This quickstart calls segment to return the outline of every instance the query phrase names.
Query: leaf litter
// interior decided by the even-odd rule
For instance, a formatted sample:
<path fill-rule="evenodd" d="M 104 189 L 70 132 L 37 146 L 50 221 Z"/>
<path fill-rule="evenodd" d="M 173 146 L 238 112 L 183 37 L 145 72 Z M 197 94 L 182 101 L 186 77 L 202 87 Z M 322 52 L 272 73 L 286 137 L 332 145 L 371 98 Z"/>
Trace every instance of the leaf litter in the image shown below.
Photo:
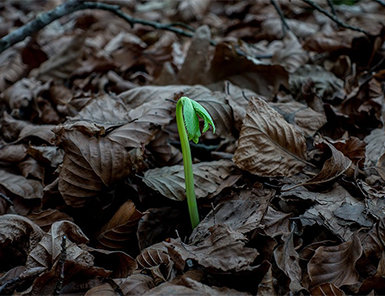
<path fill-rule="evenodd" d="M 80 10 L 52 23 L 28 39 L 0 53 L 0 295 L 80 294 L 89 295 L 155 295 L 160 294 L 235 295 L 380 295 L 385 293 L 385 215 L 384 82 L 384 7 L 380 1 L 317 1 L 320 8 L 314 8 L 311 1 L 249 1 L 229 2 L 205 1 L 119 2 L 124 12 L 146 21 L 172 23 L 189 32 L 192 38 L 142 24 L 132 25 L 104 10 Z M 217 131 L 204 133 L 199 142 L 191 144 L 195 185 L 201 221 L 195 229 L 191 230 L 185 198 L 183 164 L 175 116 L 176 103 L 183 95 L 191 98 L 207 109 L 215 124 Z M 48 3 L 6 1 L 0 4 L 1 37 L 64 1 Z"/>

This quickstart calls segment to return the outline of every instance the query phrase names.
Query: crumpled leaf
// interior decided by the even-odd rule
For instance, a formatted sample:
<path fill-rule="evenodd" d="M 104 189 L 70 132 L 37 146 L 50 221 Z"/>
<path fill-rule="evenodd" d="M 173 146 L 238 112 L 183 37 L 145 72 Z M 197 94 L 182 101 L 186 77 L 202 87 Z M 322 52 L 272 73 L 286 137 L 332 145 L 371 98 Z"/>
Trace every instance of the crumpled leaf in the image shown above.
<path fill-rule="evenodd" d="M 306 147 L 305 138 L 291 125 L 286 122 L 283 117 L 270 107 L 267 103 L 260 99 L 256 98 L 252 98 L 249 102 L 246 118 L 244 120 L 239 140 L 238 146 L 233 159 L 237 166 L 254 174 L 266 177 L 289 176 L 299 172 L 306 164 Z"/>
<path fill-rule="evenodd" d="M 294 247 L 293 237 L 293 233 L 286 235 L 282 236 L 283 244 L 278 246 L 274 251 L 274 257 L 277 264 L 280 269 L 289 277 L 290 281 L 289 287 L 291 292 L 295 294 L 304 289 L 301 284 L 302 278 L 302 272 L 301 268 L 299 264 L 299 256 Z"/>
<path fill-rule="evenodd" d="M 310 190 L 321 190 L 327 187 L 346 171 L 352 163 L 352 161 L 343 155 L 343 153 L 338 150 L 331 144 L 325 141 L 318 144 L 318 146 L 324 146 L 329 148 L 332 154 L 330 158 L 326 160 L 321 171 L 317 175 L 298 186 L 304 186 Z"/>
<path fill-rule="evenodd" d="M 0 161 L 7 162 L 13 162 L 17 163 L 22 161 L 26 156 L 27 149 L 26 145 L 22 144 L 19 144 L 15 145 L 8 145 L 0 147 Z"/>
<path fill-rule="evenodd" d="M 105 186 L 109 186 L 127 176 L 131 173 L 135 151 L 127 152 L 124 147 L 112 141 L 105 137 L 90 137 L 77 130 L 72 131 L 64 126 L 60 126 L 55 129 L 55 132 L 58 136 L 56 140 L 63 148 L 65 152 L 63 163 L 59 176 L 59 190 L 67 204 L 75 207 L 79 207 L 83 205 L 89 197 L 96 196 L 99 191 Z"/>
<path fill-rule="evenodd" d="M 1 266 L 5 266 L 13 264 L 12 259 L 16 261 L 24 261 L 29 253 L 34 249 L 44 235 L 44 231 L 36 224 L 27 218 L 17 215 L 10 214 L 0 215 L 0 243 L 2 247 L 2 250 L 0 254 L 0 260 Z M 19 262 L 22 264 L 25 262 Z"/>
<path fill-rule="evenodd" d="M 380 129 L 375 129 L 367 136 L 366 136 L 364 140 L 367 144 L 365 153 L 366 159 L 366 161 L 365 165 L 370 166 L 372 166 L 376 165 L 381 156 L 385 153 L 385 147 L 383 144 L 385 141 L 385 132 L 382 128 Z"/>
<path fill-rule="evenodd" d="M 73 218 L 70 216 L 56 209 L 48 209 L 37 213 L 34 213 L 27 215 L 27 219 L 28 218 L 35 223 L 45 231 L 48 231 L 54 223 L 60 221 L 65 220 L 73 222 Z"/>
<path fill-rule="evenodd" d="M 41 182 L 32 179 L 28 179 L 20 175 L 17 175 L 0 169 L 0 185 L 4 187 L 12 193 L 25 199 L 41 199 L 43 196 L 43 186 Z"/>
<path fill-rule="evenodd" d="M 269 103 L 270 106 L 280 114 L 282 115 L 287 122 L 293 125 L 303 133 L 306 137 L 314 136 L 317 131 L 327 122 L 325 115 L 317 112 L 310 108 L 302 104 L 295 101 L 285 103 Z"/>
<path fill-rule="evenodd" d="M 137 232 L 136 231 L 139 219 L 144 215 L 136 209 L 134 204 L 130 199 L 121 206 L 108 223 L 104 225 L 97 236 L 97 240 L 100 246 L 104 248 L 111 249 L 120 249 L 126 247 L 129 242 L 133 239 L 133 235 Z"/>
<path fill-rule="evenodd" d="M 197 198 L 211 197 L 219 193 L 224 187 L 219 185 L 231 186 L 239 179 L 240 175 L 232 175 L 235 169 L 235 165 L 231 161 L 225 160 L 218 160 L 220 161 L 204 162 L 193 165 L 193 171 L 195 183 L 195 192 Z M 173 200 L 181 201 L 186 198 L 185 191 L 185 184 L 183 166 L 181 165 L 173 165 L 175 166 L 158 168 L 147 170 L 144 174 L 143 182 L 149 187 L 159 192 L 164 196 Z"/>
<path fill-rule="evenodd" d="M 326 295 L 335 296 L 344 296 L 346 295 L 344 291 L 340 289 L 333 284 L 329 283 L 325 283 L 317 286 L 310 291 L 310 295 L 313 296 L 322 296 Z"/>
<path fill-rule="evenodd" d="M 88 252 L 81 249 L 76 244 L 87 243 L 88 239 L 79 227 L 75 224 L 69 221 L 59 221 L 52 224 L 50 231 L 46 233 L 42 239 L 29 254 L 27 260 L 26 265 L 27 269 L 26 272 L 31 269 L 41 267 L 50 270 L 61 255 L 61 250 L 62 238 L 66 235 L 66 246 L 67 260 L 72 260 L 86 264 L 93 264 L 93 257 Z"/>
<path fill-rule="evenodd" d="M 314 287 L 320 284 L 327 283 L 331 283 L 338 287 L 346 285 L 352 285 L 356 283 L 359 277 L 359 275 L 355 267 L 356 262 L 360 257 L 362 253 L 362 249 L 360 241 L 356 235 L 353 235 L 350 240 L 335 246 L 321 246 L 316 250 L 314 255 L 308 264 L 308 270 L 311 281 L 311 286 Z"/>
<path fill-rule="evenodd" d="M 183 260 L 184 262 L 188 259 L 193 259 L 206 268 L 212 268 L 223 271 L 230 271 L 247 269 L 259 254 L 256 249 L 245 247 L 247 240 L 246 236 L 238 232 L 233 230 L 227 226 L 222 224 L 217 224 L 209 228 L 210 235 L 204 238 L 205 239 L 195 243 L 195 245 L 187 245 L 179 240 L 173 239 L 168 243 L 166 243 L 173 261 L 178 261 Z M 174 259 L 173 256 L 179 257 L 179 259 Z"/>
<path fill-rule="evenodd" d="M 114 280 L 119 286 L 124 294 L 125 295 L 142 295 L 146 292 L 148 291 L 155 286 L 154 279 L 150 276 L 143 274 L 135 274 L 125 278 L 115 279 Z"/>
<path fill-rule="evenodd" d="M 1 53 L 0 58 L 0 92 L 2 92 L 8 88 L 11 84 L 17 81 L 22 78 L 24 74 L 27 69 L 27 65 L 22 62 L 22 59 L 20 54 L 20 50 L 14 46 Z"/>

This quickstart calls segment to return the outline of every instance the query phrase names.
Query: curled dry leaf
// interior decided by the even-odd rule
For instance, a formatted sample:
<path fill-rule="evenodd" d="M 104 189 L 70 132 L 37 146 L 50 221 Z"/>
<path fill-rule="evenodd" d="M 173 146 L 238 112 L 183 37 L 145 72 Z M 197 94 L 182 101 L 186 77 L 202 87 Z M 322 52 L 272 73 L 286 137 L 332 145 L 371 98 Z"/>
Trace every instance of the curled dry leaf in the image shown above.
<path fill-rule="evenodd" d="M 344 291 L 340 289 L 333 284 L 329 283 L 325 283 L 317 286 L 310 291 L 310 295 L 313 296 L 322 296 L 326 295 L 335 296 L 344 296 L 346 295 Z"/>
<path fill-rule="evenodd" d="M 154 287 L 155 285 L 154 279 L 150 276 L 143 274 L 135 274 L 126 278 L 116 279 L 113 280 L 118 284 L 122 291 L 124 295 L 144 295 L 144 293 L 148 291 Z"/>
<path fill-rule="evenodd" d="M 323 146 L 331 151 L 331 157 L 327 160 L 325 162 L 321 171 L 315 176 L 301 185 L 305 187 L 310 190 L 321 190 L 326 187 L 330 187 L 331 184 L 349 168 L 352 163 L 352 161 L 346 157 L 345 157 L 343 153 L 338 150 L 331 144 L 325 141 L 324 141 L 316 146 Z"/>
<path fill-rule="evenodd" d="M 316 250 L 314 255 L 308 264 L 308 270 L 311 281 L 311 286 L 313 287 L 325 283 L 331 283 L 338 287 L 345 285 L 352 285 L 356 283 L 359 277 L 359 275 L 355 267 L 357 260 L 361 257 L 362 249 L 360 241 L 356 235 L 352 235 L 349 241 L 340 244 L 336 246 L 321 246 Z"/>
<path fill-rule="evenodd" d="M 30 123 L 27 122 L 22 120 L 18 120 L 14 118 L 10 115 L 8 113 L 4 112 L 2 117 L 0 119 L 0 123 L 1 123 L 0 127 L 1 133 L 4 139 L 5 140 L 9 142 L 17 139 L 22 129 Z"/>
<path fill-rule="evenodd" d="M 365 160 L 366 143 L 358 138 L 356 137 L 349 137 L 349 139 L 345 140 L 331 141 L 331 143 L 334 147 L 340 151 L 347 157 L 351 160 L 352 160 L 355 165 L 359 162 L 357 161 Z"/>
<path fill-rule="evenodd" d="M 225 160 L 218 160 L 220 161 L 204 162 L 193 165 L 193 170 L 195 185 L 196 197 L 201 198 L 209 196 L 213 196 L 219 193 L 218 189 L 223 190 L 222 186 L 218 186 L 224 183 L 228 186 L 232 185 L 239 179 L 240 175 L 232 176 L 236 167 L 231 161 Z M 143 182 L 149 187 L 159 192 L 164 196 L 173 200 L 181 201 L 185 199 L 185 185 L 184 174 L 182 165 L 173 165 L 175 166 L 151 169 L 146 171 L 144 175 Z"/>
<path fill-rule="evenodd" d="M 30 145 L 28 148 L 27 153 L 40 162 L 43 163 L 47 164 L 54 168 L 56 168 L 63 162 L 64 152 L 63 150 L 58 147 L 50 146 L 36 146 Z"/>
<path fill-rule="evenodd" d="M 254 174 L 266 177 L 289 176 L 299 172 L 306 164 L 306 147 L 305 138 L 277 112 L 273 109 L 263 100 L 256 98 L 252 98 L 249 102 L 246 118 L 244 120 L 239 140 L 238 147 L 233 158 L 237 166 Z"/>
<path fill-rule="evenodd" d="M 0 55 L 0 92 L 2 92 L 8 88 L 11 84 L 17 81 L 22 78 L 24 74 L 27 69 L 27 65 L 23 64 L 19 50 L 15 47 L 11 47 L 5 51 Z"/>
<path fill-rule="evenodd" d="M 385 131 L 381 128 L 377 129 L 375 129 L 369 134 L 371 135 L 366 136 L 364 140 L 367 144 L 365 153 L 366 159 L 366 163 L 364 163 L 368 166 L 372 166 L 376 165 L 381 156 L 385 153 L 385 147 L 383 144 L 385 141 Z"/>
<path fill-rule="evenodd" d="M 286 275 L 290 280 L 289 288 L 291 292 L 295 294 L 304 289 L 301 284 L 302 278 L 302 272 L 301 268 L 299 264 L 299 256 L 295 249 L 293 238 L 293 233 L 286 235 L 282 236 L 283 244 L 277 247 L 274 251 L 274 257 L 276 262 L 278 266 Z"/>
<path fill-rule="evenodd" d="M 59 190 L 67 204 L 76 207 L 80 207 L 86 202 L 87 198 L 95 196 L 105 186 L 109 186 L 115 182 L 127 176 L 131 173 L 133 156 L 122 146 L 104 137 L 89 137 L 78 131 L 71 131 L 62 126 L 54 131 L 60 136 L 58 140 L 61 144 L 66 153 L 64 157 L 63 164 L 59 176 Z"/>
<path fill-rule="evenodd" d="M 0 161 L 5 162 L 20 162 L 26 157 L 27 149 L 26 145 L 24 144 L 18 144 L 16 145 L 9 145 L 1 147 L 0 148 Z"/>
<path fill-rule="evenodd" d="M 287 103 L 269 103 L 269 105 L 285 118 L 288 123 L 292 124 L 301 131 L 306 137 L 310 137 L 315 135 L 315 133 L 327 122 L 325 115 L 321 114 L 306 106 L 302 104 L 294 101 Z"/>
<path fill-rule="evenodd" d="M 107 138 L 127 148 L 130 147 L 140 147 L 147 144 L 155 138 L 156 133 L 158 133 L 162 126 L 168 124 L 171 120 L 171 102 L 164 100 L 154 105 L 154 103 L 145 103 L 135 109 L 130 110 L 129 116 L 132 121 L 114 130 L 108 134 Z"/>
<path fill-rule="evenodd" d="M 66 214 L 55 209 L 49 209 L 36 213 L 34 213 L 27 215 L 27 219 L 28 218 L 35 223 L 45 231 L 48 231 L 54 223 L 60 221 L 65 220 L 73 222 L 73 218 L 70 216 Z"/>
<path fill-rule="evenodd" d="M 2 186 L 12 193 L 25 199 L 41 199 L 43 196 L 43 187 L 42 183 L 36 180 L 28 179 L 20 175 L 16 175 L 0 169 L 0 185 Z"/>
<path fill-rule="evenodd" d="M 192 245 L 185 244 L 179 240 L 171 239 L 170 243 L 165 243 L 169 250 L 169 254 L 173 261 L 181 262 L 186 262 L 187 259 L 192 259 L 198 262 L 202 266 L 206 268 L 213 268 L 224 272 L 235 270 L 239 271 L 247 269 L 251 263 L 253 263 L 259 253 L 256 249 L 245 247 L 247 240 L 246 236 L 238 232 L 233 230 L 227 226 L 222 224 L 217 224 L 209 228 L 209 235 Z"/>
<path fill-rule="evenodd" d="M 17 261 L 19 260 L 23 261 L 32 249 L 34 249 L 44 235 L 44 231 L 36 224 L 27 218 L 18 215 L 8 214 L 0 216 L 0 242 L 2 249 L 0 256 L 1 266 L 4 266 L 13 264 L 12 259 Z M 19 262 L 22 264 L 25 262 Z"/>
<path fill-rule="evenodd" d="M 135 235 L 137 228 L 138 223 L 143 214 L 136 210 L 134 203 L 130 199 L 121 206 L 108 223 L 104 225 L 97 236 L 97 240 L 99 244 L 102 248 L 113 249 L 119 249 L 126 248 Z"/>
<path fill-rule="evenodd" d="M 266 190 L 263 192 L 258 192 L 253 190 L 252 194 L 246 200 L 232 200 L 221 203 L 214 208 L 199 224 L 193 231 L 190 237 L 190 242 L 194 243 L 194 242 L 202 240 L 210 234 L 209 227 L 210 227 L 216 224 L 223 224 L 235 231 L 245 234 L 259 228 L 261 221 L 266 214 L 270 202 L 275 192 L 271 190 Z"/>
<path fill-rule="evenodd" d="M 61 246 L 63 237 L 66 236 L 66 255 L 67 260 L 71 260 L 87 265 L 93 264 L 93 256 L 86 251 L 82 250 L 77 244 L 85 243 L 89 242 L 87 238 L 79 227 L 75 224 L 69 221 L 60 221 L 54 223 L 51 228 L 29 254 L 27 259 L 26 266 L 27 268 L 26 273 L 35 268 L 39 268 L 39 267 L 50 270 L 59 259 L 62 250 Z"/>

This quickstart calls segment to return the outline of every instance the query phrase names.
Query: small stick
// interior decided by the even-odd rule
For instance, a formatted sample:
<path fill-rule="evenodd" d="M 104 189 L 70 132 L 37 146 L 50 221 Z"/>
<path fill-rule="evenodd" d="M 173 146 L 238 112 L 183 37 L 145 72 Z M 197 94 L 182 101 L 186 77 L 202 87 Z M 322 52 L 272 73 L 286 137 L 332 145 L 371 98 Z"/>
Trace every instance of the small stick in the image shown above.
<path fill-rule="evenodd" d="M 328 11 L 324 9 L 314 2 L 310 0 L 303 0 L 303 1 L 311 6 L 315 9 L 329 17 L 332 20 L 342 27 L 352 30 L 360 32 L 365 34 L 369 36 L 370 34 L 366 31 L 358 27 L 352 26 L 347 24 L 342 21 L 337 17 Z"/>
<path fill-rule="evenodd" d="M 12 205 L 14 205 L 13 201 L 7 196 L 0 192 L 0 198 L 4 199 L 6 201 Z"/>
<path fill-rule="evenodd" d="M 53 294 L 54 295 L 60 295 L 60 291 L 61 291 L 65 276 L 64 274 L 64 270 L 65 262 L 67 258 L 66 245 L 66 237 L 65 234 L 62 238 L 61 249 L 61 255 L 58 264 L 58 266 L 60 270 L 60 275 L 55 287 Z"/>
<path fill-rule="evenodd" d="M 286 30 L 292 31 L 291 30 L 287 23 L 284 15 L 283 12 L 276 1 L 277 0 L 270 0 L 273 5 L 278 13 L 280 17 L 282 22 L 282 26 L 283 36 L 287 35 L 286 34 Z"/>

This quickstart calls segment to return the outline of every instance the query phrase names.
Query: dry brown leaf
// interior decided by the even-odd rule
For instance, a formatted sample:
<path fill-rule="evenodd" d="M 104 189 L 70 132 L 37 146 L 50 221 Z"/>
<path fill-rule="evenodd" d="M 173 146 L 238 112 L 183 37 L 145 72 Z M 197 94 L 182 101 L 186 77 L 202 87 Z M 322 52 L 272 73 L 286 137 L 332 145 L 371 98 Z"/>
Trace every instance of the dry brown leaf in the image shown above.
<path fill-rule="evenodd" d="M 85 39 L 83 34 L 76 34 L 56 53 L 43 63 L 42 63 L 40 67 L 31 72 L 30 75 L 41 81 L 47 81 L 53 78 L 60 81 L 67 79 L 81 64 L 82 52 L 82 48 L 84 44 Z"/>
<path fill-rule="evenodd" d="M 78 114 L 70 119 L 72 121 L 88 121 L 93 123 L 106 129 L 116 126 L 120 126 L 130 121 L 127 108 L 123 104 L 120 99 L 113 97 L 107 94 L 102 94 L 93 99 L 92 101 L 83 108 L 81 110 Z"/>
<path fill-rule="evenodd" d="M 154 244 L 141 251 L 141 252 L 136 258 L 136 260 L 140 269 L 153 267 L 161 264 L 165 264 L 166 265 L 170 263 L 170 258 L 168 254 L 168 250 L 166 246 L 161 242 L 161 243 Z"/>
<path fill-rule="evenodd" d="M 2 92 L 8 88 L 12 83 L 14 83 L 23 77 L 27 69 L 27 64 L 26 66 L 23 62 L 19 51 L 16 47 L 12 47 L 1 53 L 0 58 L 0 92 Z"/>
<path fill-rule="evenodd" d="M 352 136 L 345 140 L 330 141 L 333 145 L 334 147 L 340 151 L 347 157 L 355 164 L 357 164 L 359 160 L 360 161 L 365 160 L 366 143 L 358 138 Z"/>
<path fill-rule="evenodd" d="M 313 296 L 322 296 L 326 295 L 335 296 L 344 296 L 346 295 L 344 291 L 340 289 L 333 284 L 329 283 L 325 283 L 317 286 L 310 291 L 310 295 Z"/>
<path fill-rule="evenodd" d="M 118 278 L 123 278 L 131 275 L 137 267 L 137 264 L 134 258 L 122 251 L 111 251 L 100 249 L 96 249 L 89 247 L 86 245 L 79 246 L 84 250 L 89 252 L 95 257 L 94 262 L 95 260 L 95 266 L 103 267 L 104 269 L 112 271 L 111 277 Z"/>
<path fill-rule="evenodd" d="M 104 225 L 97 236 L 98 244 L 104 248 L 111 249 L 121 249 L 126 247 L 133 238 L 136 232 L 137 227 L 139 220 L 143 215 L 143 214 L 136 210 L 134 203 L 130 200 L 129 200 L 123 204 L 114 215 L 108 223 Z"/>
<path fill-rule="evenodd" d="M 264 276 L 260 283 L 258 285 L 258 291 L 257 296 L 275 296 L 277 295 L 274 289 L 274 279 L 273 277 L 271 263 L 270 266 L 267 272 Z"/>
<path fill-rule="evenodd" d="M 178 78 L 178 82 L 181 84 L 191 85 L 198 84 L 204 84 L 205 73 L 208 67 L 209 61 L 208 53 L 210 48 L 210 42 L 211 34 L 210 30 L 208 26 L 200 26 L 195 32 L 185 59 L 182 67 L 179 73 Z"/>
<path fill-rule="evenodd" d="M 26 273 L 35 268 L 41 267 L 45 269 L 50 270 L 60 257 L 62 248 L 61 247 L 63 237 L 66 236 L 66 255 L 67 260 L 75 261 L 81 264 L 92 265 L 94 258 L 88 252 L 81 249 L 77 244 L 85 243 L 89 242 L 87 238 L 80 228 L 75 224 L 69 221 L 59 221 L 52 224 L 50 231 L 45 234 L 44 236 L 31 252 L 29 253 L 26 264 L 27 269 Z"/>
<path fill-rule="evenodd" d="M 104 283 L 104 284 L 94 287 L 86 292 L 84 295 L 85 296 L 116 296 L 116 292 L 113 287 L 109 284 L 108 283 Z"/>
<path fill-rule="evenodd" d="M 54 168 L 57 168 L 63 161 L 64 151 L 58 147 L 50 146 L 36 146 L 30 145 L 28 148 L 27 153 L 40 162 L 43 163 L 47 164 Z"/>
<path fill-rule="evenodd" d="M 356 284 L 359 277 L 359 275 L 355 267 L 357 260 L 361 257 L 362 249 L 360 241 L 356 235 L 352 235 L 350 240 L 339 245 L 326 247 L 322 246 L 316 250 L 314 255 L 308 264 L 308 270 L 311 281 L 311 286 L 313 287 L 325 283 L 331 283 L 338 287 L 345 285 L 351 285 Z"/>
<path fill-rule="evenodd" d="M 373 129 L 369 135 L 365 137 L 364 141 L 367 143 L 366 148 L 365 154 L 366 158 L 366 162 L 365 165 L 368 166 L 373 166 L 377 164 L 380 158 L 384 153 L 385 155 L 385 147 L 383 144 L 385 141 L 385 134 L 384 129 L 381 128 L 377 129 Z"/>
<path fill-rule="evenodd" d="M 376 273 L 365 279 L 360 287 L 359 292 L 361 294 L 365 293 L 365 294 L 372 290 L 376 290 L 379 291 L 383 290 L 383 289 L 385 285 L 385 257 L 384 253 L 382 253 L 377 268 Z"/>
<path fill-rule="evenodd" d="M 45 231 L 48 231 L 51 227 L 53 223 L 63 220 L 65 220 L 73 222 L 73 218 L 70 216 L 66 214 L 55 209 L 48 209 L 37 213 L 33 213 L 26 216 L 28 218 L 35 223 Z"/>
<path fill-rule="evenodd" d="M 194 243 L 196 245 L 189 245 L 185 244 L 179 240 L 173 239 L 168 243 L 165 243 L 169 250 L 168 252 L 173 261 L 181 262 L 186 262 L 187 259 L 192 259 L 198 262 L 198 264 L 206 268 L 213 268 L 222 271 L 247 270 L 258 255 L 259 254 L 257 250 L 245 246 L 248 240 L 245 235 L 233 230 L 227 226 L 222 224 L 217 224 L 209 228 L 209 235 L 202 240 Z"/>
<path fill-rule="evenodd" d="M 28 179 L 20 175 L 16 175 L 0 169 L 0 185 L 2 186 L 14 194 L 21 197 L 25 199 L 41 199 L 43 196 L 43 187 L 42 183 L 36 180 Z"/>
<path fill-rule="evenodd" d="M 148 144 L 152 140 L 162 127 L 170 122 L 172 118 L 170 112 L 172 103 L 168 101 L 165 100 L 157 102 L 155 106 L 154 103 L 145 103 L 135 109 L 130 110 L 129 116 L 132 121 L 114 130 L 108 134 L 107 138 L 127 148 L 130 147 L 141 147 Z"/>
<path fill-rule="evenodd" d="M 17 139 L 22 129 L 29 124 L 28 122 L 20 120 L 18 120 L 14 118 L 10 115 L 8 113 L 4 112 L 2 117 L 0 119 L 0 124 L 1 122 L 0 129 L 4 140 L 9 141 L 13 141 Z"/>
<path fill-rule="evenodd" d="M 235 165 L 231 161 L 225 160 L 219 160 L 221 161 L 205 162 L 193 164 L 193 171 L 195 183 L 196 198 L 203 198 L 209 196 L 213 196 L 219 193 L 217 189 L 224 189 L 218 186 L 224 183 L 228 186 L 233 185 L 240 178 L 232 178 L 232 173 L 234 173 Z M 143 182 L 149 187 L 159 192 L 164 196 L 173 200 L 181 201 L 186 198 L 185 191 L 185 184 L 183 166 L 181 165 L 173 165 L 175 166 L 158 168 L 147 170 L 144 174 Z"/>
<path fill-rule="evenodd" d="M 263 232 L 267 235 L 273 237 L 275 237 L 279 235 L 286 235 L 290 233 L 290 218 L 291 218 L 293 214 L 291 213 L 283 213 L 276 210 L 273 207 L 269 206 L 266 213 L 263 218 L 261 222 L 263 226 Z"/>
<path fill-rule="evenodd" d="M 283 117 L 270 107 L 265 101 L 253 97 L 249 102 L 246 118 L 244 120 L 239 140 L 238 147 L 233 158 L 237 166 L 254 174 L 266 177 L 290 176 L 301 171 L 306 164 L 306 147 L 305 138 L 291 125 L 286 122 Z"/>
<path fill-rule="evenodd" d="M 45 167 L 40 163 L 38 161 L 31 157 L 27 157 L 26 159 L 19 163 L 18 164 L 17 166 L 22 176 L 26 178 L 30 178 L 39 180 L 43 183 L 45 179 Z"/>
<path fill-rule="evenodd" d="M 260 227 L 261 221 L 265 216 L 271 200 L 275 192 L 267 189 L 263 191 L 253 190 L 250 196 L 243 200 L 239 199 L 227 201 L 219 204 L 208 214 L 206 216 L 193 231 L 189 240 L 192 244 L 197 241 L 201 241 L 210 234 L 209 228 L 217 223 L 225 225 L 231 229 L 240 233 L 245 234 L 255 230 Z"/>
<path fill-rule="evenodd" d="M 326 188 L 330 188 L 330 185 L 349 168 L 352 163 L 352 161 L 346 157 L 345 157 L 343 153 L 338 150 L 331 144 L 325 141 L 321 141 L 321 142 L 315 145 L 318 147 L 322 147 L 331 151 L 331 157 L 325 161 L 321 171 L 317 175 L 298 186 L 304 186 L 310 190 L 321 190 Z"/>
<path fill-rule="evenodd" d="M 177 16 L 184 22 L 189 22 L 194 20 L 199 19 L 205 14 L 210 5 L 210 0 L 195 0 L 197 1 L 182 0 L 181 2 L 180 0 L 177 10 Z"/>
<path fill-rule="evenodd" d="M 43 140 L 48 143 L 50 144 L 53 137 L 54 137 L 54 133 L 52 131 L 55 127 L 55 125 L 37 125 L 29 124 L 24 127 L 21 130 L 17 141 L 19 142 L 20 141 L 30 137 L 36 137 Z"/>
<path fill-rule="evenodd" d="M 44 231 L 36 224 L 27 218 L 18 215 L 8 214 L 0 216 L 0 243 L 2 247 L 2 251 L 0 255 L 1 266 L 12 266 L 19 261 L 19 263 L 24 264 L 26 257 L 32 249 L 34 249 L 44 235 Z M 16 262 L 12 262 L 13 259 Z"/>
<path fill-rule="evenodd" d="M 0 149 L 0 161 L 5 162 L 21 162 L 26 156 L 27 148 L 25 144 L 19 144 L 15 145 L 10 145 L 2 146 Z"/>
<path fill-rule="evenodd" d="M 126 278 L 120 279 L 114 279 L 114 280 L 119 286 L 124 294 L 125 295 L 142 295 L 146 292 L 153 288 L 155 285 L 154 281 L 152 277 L 144 274 L 135 274 Z"/>
<path fill-rule="evenodd" d="M 92 137 L 84 135 L 82 132 L 61 126 L 55 129 L 57 136 L 57 142 L 61 144 L 66 153 L 64 157 L 63 164 L 59 176 L 59 190 L 67 204 L 73 206 L 78 207 L 83 205 L 89 197 L 96 196 L 103 186 L 108 186 L 128 176 L 131 172 L 133 161 L 136 157 L 130 153 L 122 146 L 104 137 Z"/>
<path fill-rule="evenodd" d="M 301 66 L 305 64 L 308 60 L 308 53 L 303 49 L 301 44 L 296 36 L 289 30 L 283 40 L 282 48 L 281 48 L 274 52 L 273 56 L 271 60 L 273 64 L 278 64 L 284 66 L 286 70 L 290 73 L 294 72 Z"/>
<path fill-rule="evenodd" d="M 293 233 L 282 236 L 283 244 L 278 246 L 274 251 L 274 257 L 276 262 L 278 266 L 286 275 L 290 280 L 289 288 L 291 292 L 295 294 L 304 289 L 301 283 L 302 279 L 302 272 L 301 268 L 299 264 L 299 256 L 295 249 L 293 238 Z"/>
<path fill-rule="evenodd" d="M 183 158 L 181 151 L 173 146 L 169 142 L 169 133 L 165 131 L 161 130 L 155 136 L 155 137 L 149 144 L 146 148 L 151 152 L 154 158 L 153 162 L 163 165 L 167 165 L 171 166 L 182 162 Z"/>
<path fill-rule="evenodd" d="M 269 103 L 269 105 L 285 118 L 287 122 L 294 125 L 298 129 L 307 137 L 314 136 L 317 131 L 327 122 L 325 115 L 317 112 L 310 108 L 302 104 L 295 101 L 285 103 Z"/>

